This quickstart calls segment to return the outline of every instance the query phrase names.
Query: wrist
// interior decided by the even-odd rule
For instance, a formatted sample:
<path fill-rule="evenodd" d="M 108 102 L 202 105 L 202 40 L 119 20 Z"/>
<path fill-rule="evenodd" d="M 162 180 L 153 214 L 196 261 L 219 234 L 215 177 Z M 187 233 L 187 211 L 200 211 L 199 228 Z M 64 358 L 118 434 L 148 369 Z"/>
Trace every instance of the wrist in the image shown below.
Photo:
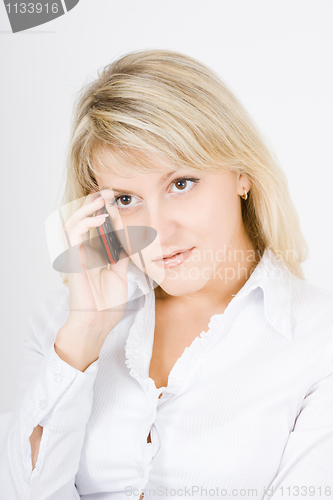
<path fill-rule="evenodd" d="M 54 344 L 54 349 L 56 353 L 59 357 L 61 359 L 71 366 L 83 372 L 94 362 L 98 359 L 99 355 L 92 355 L 92 353 L 89 353 L 89 356 L 85 354 L 80 354 L 76 349 L 72 349 L 69 344 L 62 344 L 61 341 L 56 341 Z"/>
<path fill-rule="evenodd" d="M 89 335 L 89 331 L 81 329 L 73 328 L 69 325 L 65 324 L 58 332 L 55 340 L 54 347 L 55 352 L 62 360 L 81 371 L 83 371 L 91 364 L 98 359 L 102 344 L 99 344 L 93 335 Z"/>

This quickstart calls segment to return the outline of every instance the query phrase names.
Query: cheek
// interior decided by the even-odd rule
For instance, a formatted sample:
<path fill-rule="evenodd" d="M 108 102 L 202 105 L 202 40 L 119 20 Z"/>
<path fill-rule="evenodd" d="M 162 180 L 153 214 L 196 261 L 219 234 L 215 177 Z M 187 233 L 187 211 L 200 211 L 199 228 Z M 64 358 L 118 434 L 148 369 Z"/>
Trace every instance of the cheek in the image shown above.
<path fill-rule="evenodd" d="M 186 227 L 199 233 L 205 234 L 211 225 L 213 220 L 216 216 L 216 209 L 214 206 L 214 202 L 206 199 L 208 198 L 204 198 L 204 200 L 199 203 L 191 204 L 187 209 L 182 209 L 182 213 L 181 218 L 183 227 Z"/>
<path fill-rule="evenodd" d="M 221 203 L 219 209 L 217 209 L 214 220 L 216 228 L 222 237 L 226 238 L 230 238 L 234 233 L 237 227 L 238 215 L 237 206 L 234 200 L 230 200 L 230 203 Z"/>
<path fill-rule="evenodd" d="M 209 201 L 202 203 L 192 208 L 187 220 L 191 221 L 191 228 L 194 228 L 197 232 L 206 237 L 211 241 L 224 241 L 230 239 L 234 232 L 237 226 L 238 217 L 237 202 L 237 198 L 233 197 L 229 194 L 211 197 Z M 187 227 L 189 227 L 189 223 L 187 223 Z"/>

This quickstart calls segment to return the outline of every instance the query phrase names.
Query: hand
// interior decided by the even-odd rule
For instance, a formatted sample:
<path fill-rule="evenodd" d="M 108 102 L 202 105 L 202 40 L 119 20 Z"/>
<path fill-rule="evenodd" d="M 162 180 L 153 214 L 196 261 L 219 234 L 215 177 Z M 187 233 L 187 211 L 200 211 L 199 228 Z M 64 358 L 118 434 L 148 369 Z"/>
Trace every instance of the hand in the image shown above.
<path fill-rule="evenodd" d="M 63 229 L 67 234 L 71 247 L 78 251 L 72 253 L 72 258 L 81 259 L 82 272 L 73 273 L 67 272 L 70 295 L 70 314 L 65 327 L 58 332 L 56 343 L 64 342 L 64 336 L 71 336 L 71 344 L 74 345 L 73 340 L 80 342 L 80 349 L 85 350 L 91 348 L 95 354 L 100 350 L 107 335 L 118 323 L 123 317 L 126 307 L 128 290 L 127 277 L 127 269 L 130 257 L 122 255 L 120 260 L 116 264 L 112 264 L 108 270 L 107 265 L 86 269 L 85 263 L 96 261 L 97 250 L 87 245 L 82 245 L 84 241 L 89 240 L 89 230 L 101 225 L 110 214 L 113 209 L 119 217 L 118 211 L 115 207 L 109 211 L 109 215 L 92 217 L 95 211 L 103 207 L 105 200 L 99 197 L 99 193 L 90 193 L 80 208 L 66 220 Z"/>

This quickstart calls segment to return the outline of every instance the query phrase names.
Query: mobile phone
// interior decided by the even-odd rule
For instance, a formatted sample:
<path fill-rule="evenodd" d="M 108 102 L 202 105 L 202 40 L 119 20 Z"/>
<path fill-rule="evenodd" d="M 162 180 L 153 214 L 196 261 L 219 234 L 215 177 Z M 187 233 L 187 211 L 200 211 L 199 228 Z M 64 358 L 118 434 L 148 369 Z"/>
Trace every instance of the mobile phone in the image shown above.
<path fill-rule="evenodd" d="M 109 216 L 105 218 L 104 224 L 89 229 L 90 237 L 83 240 L 82 245 L 76 245 L 72 246 L 66 230 L 64 230 L 65 221 L 61 210 L 55 210 L 48 219 L 47 224 L 47 234 L 49 249 L 54 268 L 56 271 L 66 273 L 83 273 L 82 265 L 86 270 L 97 268 L 109 264 L 115 264 L 121 259 L 138 253 L 143 270 L 145 263 L 142 255 L 142 251 L 156 240 L 157 236 L 157 231 L 153 228 L 146 226 L 128 226 L 115 230 Z M 93 213 L 94 216 L 107 213 L 107 208 L 104 206 Z M 79 249 L 82 247 L 88 246 L 87 251 L 82 253 Z M 65 235 L 66 244 L 64 240 Z"/>
<path fill-rule="evenodd" d="M 99 235 L 100 240 L 108 261 L 110 264 L 114 264 L 118 262 L 121 250 L 125 250 L 124 249 L 118 238 L 114 229 L 111 222 L 110 217 L 106 217 L 105 222 L 101 225 L 96 227 Z M 94 216 L 102 214 L 107 212 L 107 211 L 104 205 L 102 208 L 97 210 L 94 214 Z"/>

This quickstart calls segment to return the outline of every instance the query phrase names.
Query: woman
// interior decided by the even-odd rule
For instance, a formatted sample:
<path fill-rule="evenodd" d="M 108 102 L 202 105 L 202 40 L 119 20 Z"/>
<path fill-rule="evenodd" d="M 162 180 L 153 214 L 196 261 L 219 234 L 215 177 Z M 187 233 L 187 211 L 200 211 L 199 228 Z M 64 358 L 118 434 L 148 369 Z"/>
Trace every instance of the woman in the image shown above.
<path fill-rule="evenodd" d="M 88 268 L 83 258 L 83 273 L 68 272 L 63 285 L 34 309 L 24 337 L 24 355 L 16 404 L 2 456 L 1 473 L 4 498 L 69 499 L 105 499 L 227 496 L 265 499 L 299 495 L 311 499 L 331 494 L 333 475 L 333 429 L 332 296 L 305 281 L 301 265 L 308 253 L 284 174 L 241 104 L 213 72 L 192 58 L 171 51 L 151 50 L 127 54 L 106 68 L 78 97 L 70 146 L 65 204 L 84 198 L 83 204 L 69 214 L 63 228 L 71 245 L 79 247 L 87 259 L 83 244 L 109 216 L 115 228 L 153 228 L 159 238 L 142 250 L 144 265 L 138 253 L 126 254 L 114 265 Z M 105 216 L 93 216 L 102 206 L 108 208 Z"/>

